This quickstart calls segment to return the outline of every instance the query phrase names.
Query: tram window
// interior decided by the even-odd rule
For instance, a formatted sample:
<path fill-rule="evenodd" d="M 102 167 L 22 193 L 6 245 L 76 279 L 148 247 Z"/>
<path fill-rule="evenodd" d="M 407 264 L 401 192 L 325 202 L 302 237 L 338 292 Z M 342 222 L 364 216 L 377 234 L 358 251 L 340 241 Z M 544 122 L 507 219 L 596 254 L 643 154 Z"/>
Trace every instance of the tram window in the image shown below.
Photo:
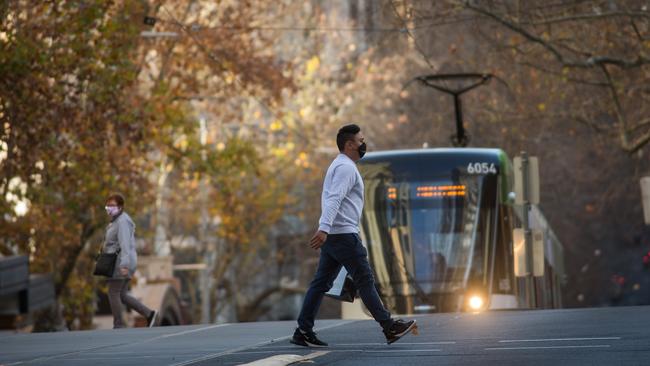
<path fill-rule="evenodd" d="M 484 255 L 485 251 L 486 220 L 482 206 L 487 196 L 484 191 L 484 177 L 474 176 L 453 176 L 434 181 L 420 181 L 410 180 L 389 182 L 384 180 L 373 186 L 373 180 L 366 180 L 366 187 L 373 191 L 367 196 L 379 198 L 366 206 L 366 210 L 373 210 L 374 214 L 369 216 L 376 218 L 380 229 L 383 221 L 385 227 L 377 232 L 382 239 L 374 241 L 373 250 L 379 249 L 384 253 L 374 258 L 400 258 L 400 266 L 387 260 L 384 265 L 391 282 L 401 283 L 408 278 L 414 279 L 422 290 L 428 293 L 456 291 L 462 288 L 468 282 L 480 278 L 483 283 L 486 268 Z M 408 271 L 408 276 L 404 278 L 404 271 Z"/>
<path fill-rule="evenodd" d="M 408 253 L 412 252 L 411 251 L 410 242 L 408 234 L 403 234 L 402 237 L 402 242 L 404 250 Z"/>
<path fill-rule="evenodd" d="M 512 214 L 509 208 L 503 205 L 499 213 L 499 218 L 497 228 L 497 236 L 495 252 L 493 292 L 498 293 L 502 293 L 509 294 L 513 292 L 514 288 L 511 275 L 513 259 L 510 249 L 510 241 L 511 225 L 507 219 Z"/>
<path fill-rule="evenodd" d="M 480 245 L 473 245 L 481 235 L 476 226 L 479 218 L 478 207 L 480 180 L 472 177 L 472 180 L 461 184 L 447 181 L 432 182 L 412 182 L 395 184 L 391 186 L 384 186 L 385 191 L 382 195 L 387 202 L 385 216 L 388 222 L 398 221 L 397 225 L 402 228 L 400 238 L 401 242 L 399 246 L 390 246 L 391 250 L 401 247 L 404 252 L 401 256 L 406 261 L 405 266 L 411 270 L 414 278 L 429 291 L 448 289 L 463 283 L 468 276 L 481 275 L 478 270 L 482 262 Z"/>

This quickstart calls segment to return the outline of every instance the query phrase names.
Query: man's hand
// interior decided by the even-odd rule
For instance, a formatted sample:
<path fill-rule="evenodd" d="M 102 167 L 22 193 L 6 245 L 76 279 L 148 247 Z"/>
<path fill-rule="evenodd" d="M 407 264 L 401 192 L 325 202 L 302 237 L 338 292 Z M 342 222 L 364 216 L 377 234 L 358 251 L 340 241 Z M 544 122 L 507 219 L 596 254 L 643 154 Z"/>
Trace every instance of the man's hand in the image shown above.
<path fill-rule="evenodd" d="M 319 249 L 322 246 L 326 240 L 328 234 L 324 232 L 319 230 L 314 235 L 311 239 L 310 242 L 310 247 L 315 250 Z"/>
<path fill-rule="evenodd" d="M 120 270 L 120 275 L 124 276 L 128 276 L 129 273 L 128 268 L 124 267 L 121 267 Z"/>

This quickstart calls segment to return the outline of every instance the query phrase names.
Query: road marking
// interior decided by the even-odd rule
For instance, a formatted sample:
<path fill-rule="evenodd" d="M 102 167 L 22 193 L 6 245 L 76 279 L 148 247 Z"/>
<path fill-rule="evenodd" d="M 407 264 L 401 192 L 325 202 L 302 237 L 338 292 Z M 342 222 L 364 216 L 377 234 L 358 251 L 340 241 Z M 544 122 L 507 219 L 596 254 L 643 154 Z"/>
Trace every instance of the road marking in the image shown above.
<path fill-rule="evenodd" d="M 581 345 L 583 346 L 577 345 L 579 346 L 548 346 L 526 347 L 505 347 L 485 348 L 484 350 L 492 351 L 499 350 L 524 350 L 545 349 L 565 349 L 588 348 L 608 348 L 612 346 L 608 345 Z"/>
<path fill-rule="evenodd" d="M 101 346 L 88 348 L 83 350 L 73 351 L 68 352 L 61 354 L 46 356 L 39 357 L 34 359 L 23 361 L 19 361 L 7 364 L 4 366 L 11 366 L 31 363 L 38 362 L 46 361 L 68 356 L 77 355 L 86 352 L 99 350 L 113 347 L 118 346 L 130 345 L 130 343 L 126 342 L 128 343 L 123 343 Z"/>
<path fill-rule="evenodd" d="M 244 364 L 241 366 L 284 366 L 295 363 L 308 361 L 320 356 L 324 355 L 328 353 L 328 351 L 317 351 L 304 356 L 298 355 L 289 354 L 272 356 L 267 358 Z"/>
<path fill-rule="evenodd" d="M 172 337 L 184 335 L 203 331 L 226 326 L 233 325 L 230 323 L 226 323 L 228 324 L 219 324 L 205 327 L 196 329 L 179 332 L 175 333 L 167 334 L 155 337 L 144 341 L 145 342 Z"/>
<path fill-rule="evenodd" d="M 442 352 L 442 349 L 423 349 L 407 350 L 403 349 L 385 350 L 379 350 L 357 349 L 344 349 L 346 350 L 338 349 L 334 349 L 328 348 L 327 352 L 346 353 L 352 352 L 369 353 L 391 353 L 414 352 Z M 236 355 L 251 354 L 266 354 L 270 353 L 285 352 L 281 350 L 267 350 L 265 351 L 245 351 L 237 352 Z"/>
<path fill-rule="evenodd" d="M 454 341 L 443 341 L 439 342 L 410 342 L 412 343 L 406 342 L 399 342 L 400 345 L 437 345 L 456 344 L 456 342 Z M 344 344 L 333 344 L 333 346 L 351 346 L 372 345 L 386 345 L 385 341 L 384 343 L 366 343 Z"/>
<path fill-rule="evenodd" d="M 113 357 L 97 357 L 75 358 L 66 358 L 65 361 L 104 361 L 111 360 L 109 361 L 118 360 L 124 360 L 147 359 L 167 359 L 171 357 L 168 355 L 162 355 L 158 356 L 152 355 L 146 356 L 125 356 L 119 357 L 121 356 Z"/>
<path fill-rule="evenodd" d="M 414 352 L 440 352 L 443 350 L 439 349 L 408 349 L 410 350 L 402 349 L 397 349 L 395 350 L 366 350 L 367 353 L 393 353 Z"/>
<path fill-rule="evenodd" d="M 282 350 L 276 349 L 277 350 L 267 349 L 269 350 L 251 351 L 246 350 L 239 352 L 235 353 L 238 355 L 247 354 L 264 354 L 275 353 L 286 352 L 286 350 Z"/>
<path fill-rule="evenodd" d="M 212 354 L 210 354 L 193 359 L 188 360 L 181 362 L 172 364 L 169 366 L 185 366 L 200 362 L 217 358 L 239 352 L 249 349 L 256 348 L 273 343 L 282 341 L 290 339 L 292 335 L 286 336 L 261 342 L 257 344 L 243 346 L 229 350 Z M 343 321 L 321 328 L 317 328 L 318 331 L 320 331 L 348 324 L 349 324 L 354 322 L 358 320 L 346 320 L 348 321 Z"/>
<path fill-rule="evenodd" d="M 7 364 L 6 366 L 13 366 L 30 363 L 47 361 L 70 356 L 78 355 L 86 352 L 90 352 L 115 347 L 128 346 L 132 346 L 135 344 L 139 344 L 146 343 L 161 339 L 183 335 L 198 332 L 215 328 L 227 326 L 233 324 L 218 324 L 215 325 L 179 332 L 149 338 L 141 341 L 121 343 L 99 346 L 81 350 L 67 352 L 60 354 L 39 357 L 34 359 L 19 361 Z"/>
<path fill-rule="evenodd" d="M 544 342 L 567 341 L 584 341 L 607 340 L 618 340 L 623 339 L 620 337 L 594 337 L 590 338 L 564 338 L 542 339 L 536 339 L 514 340 L 500 340 L 499 343 L 506 343 L 527 342 Z"/>
<path fill-rule="evenodd" d="M 385 342 L 381 343 L 357 343 L 351 344 L 347 343 L 339 344 L 330 344 L 330 347 L 345 347 L 368 346 L 388 346 Z M 446 341 L 442 342 L 418 342 L 414 343 L 404 342 L 399 342 L 400 345 L 413 345 L 417 346 L 434 345 L 447 345 L 456 344 L 456 341 Z M 284 349 L 282 348 L 291 349 L 296 349 L 300 347 L 295 345 L 276 346 L 272 345 L 266 345 L 258 348 L 271 347 L 279 349 Z"/>

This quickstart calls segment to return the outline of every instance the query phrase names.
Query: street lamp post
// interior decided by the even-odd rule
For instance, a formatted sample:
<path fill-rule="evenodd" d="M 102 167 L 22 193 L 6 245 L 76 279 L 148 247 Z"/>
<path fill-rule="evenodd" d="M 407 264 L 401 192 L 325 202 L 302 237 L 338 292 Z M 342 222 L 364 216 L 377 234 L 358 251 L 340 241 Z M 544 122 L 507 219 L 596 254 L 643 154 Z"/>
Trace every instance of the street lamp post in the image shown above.
<path fill-rule="evenodd" d="M 208 231 L 209 217 L 207 208 L 208 200 L 208 189 L 206 177 L 202 175 L 200 183 L 200 220 L 198 236 L 203 249 L 203 253 L 205 268 L 201 273 L 202 279 L 201 283 L 202 295 L 202 323 L 211 323 L 211 298 L 213 263 L 213 252 L 208 239 Z M 205 145 L 207 144 L 207 126 L 205 117 L 202 116 L 199 120 L 199 140 L 202 147 L 201 156 L 203 163 L 206 159 Z"/>
<path fill-rule="evenodd" d="M 644 215 L 644 221 L 646 225 L 650 225 L 650 175 L 645 177 L 641 178 L 640 183 L 641 186 L 642 200 Z"/>

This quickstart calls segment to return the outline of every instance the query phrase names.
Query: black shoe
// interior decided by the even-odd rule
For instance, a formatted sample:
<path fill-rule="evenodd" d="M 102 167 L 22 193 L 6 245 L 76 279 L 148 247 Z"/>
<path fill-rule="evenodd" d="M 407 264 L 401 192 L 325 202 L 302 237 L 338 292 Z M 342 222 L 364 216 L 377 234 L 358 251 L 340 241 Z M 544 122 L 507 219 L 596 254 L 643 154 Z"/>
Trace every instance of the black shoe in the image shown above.
<path fill-rule="evenodd" d="M 399 320 L 395 320 L 391 326 L 383 331 L 387 340 L 387 344 L 391 344 L 398 340 L 416 327 L 416 320 L 405 321 L 401 319 L 397 319 Z"/>
<path fill-rule="evenodd" d="M 153 310 L 147 318 L 147 326 L 152 328 L 156 320 L 157 314 L 158 312 L 155 310 Z"/>
<path fill-rule="evenodd" d="M 316 347 L 314 348 L 323 347 L 327 347 L 328 344 L 318 339 L 313 331 L 308 331 L 306 332 L 298 328 L 296 329 L 290 343 L 306 347 Z"/>

